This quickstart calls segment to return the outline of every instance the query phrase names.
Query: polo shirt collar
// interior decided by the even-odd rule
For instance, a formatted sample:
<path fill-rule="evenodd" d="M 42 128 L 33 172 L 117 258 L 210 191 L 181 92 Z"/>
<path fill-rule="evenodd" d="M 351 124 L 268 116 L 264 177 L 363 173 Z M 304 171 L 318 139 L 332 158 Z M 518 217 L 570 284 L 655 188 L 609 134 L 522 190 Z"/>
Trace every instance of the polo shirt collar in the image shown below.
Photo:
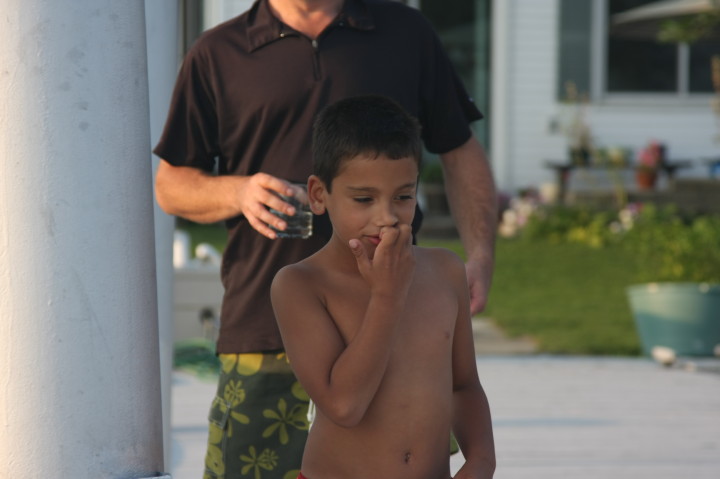
<path fill-rule="evenodd" d="M 250 9 L 248 19 L 247 38 L 249 50 L 253 51 L 282 37 L 284 33 L 295 32 L 292 28 L 284 24 L 274 16 L 269 6 L 268 0 L 257 0 Z M 373 30 L 375 26 L 371 15 L 364 0 L 345 0 L 341 11 L 333 24 L 344 24 L 351 28 L 362 31 Z"/>

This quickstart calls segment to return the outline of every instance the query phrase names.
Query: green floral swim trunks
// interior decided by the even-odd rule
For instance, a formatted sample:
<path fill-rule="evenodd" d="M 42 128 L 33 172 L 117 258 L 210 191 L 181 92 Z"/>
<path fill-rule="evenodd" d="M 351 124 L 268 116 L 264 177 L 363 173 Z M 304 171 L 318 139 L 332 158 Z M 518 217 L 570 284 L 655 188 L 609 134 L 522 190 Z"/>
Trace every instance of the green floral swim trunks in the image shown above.
<path fill-rule="evenodd" d="M 284 351 L 268 353 L 220 354 L 221 370 L 217 394 L 213 401 L 209 416 L 209 434 L 204 479 L 295 479 L 298 475 L 309 426 L 307 417 L 308 397 L 291 371 Z"/>

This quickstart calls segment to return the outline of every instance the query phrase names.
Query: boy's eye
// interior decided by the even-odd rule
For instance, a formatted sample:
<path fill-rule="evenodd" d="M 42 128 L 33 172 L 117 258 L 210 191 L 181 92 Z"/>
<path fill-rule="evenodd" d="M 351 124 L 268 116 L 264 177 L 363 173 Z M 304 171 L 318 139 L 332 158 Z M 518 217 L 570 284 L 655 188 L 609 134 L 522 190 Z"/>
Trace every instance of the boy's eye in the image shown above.
<path fill-rule="evenodd" d="M 354 201 L 360 203 L 367 203 L 371 201 L 371 198 L 369 197 L 357 197 L 353 198 Z"/>
<path fill-rule="evenodd" d="M 406 194 L 404 195 L 400 195 L 399 194 L 398 199 L 403 201 L 412 200 L 414 199 L 414 196 L 411 194 Z"/>

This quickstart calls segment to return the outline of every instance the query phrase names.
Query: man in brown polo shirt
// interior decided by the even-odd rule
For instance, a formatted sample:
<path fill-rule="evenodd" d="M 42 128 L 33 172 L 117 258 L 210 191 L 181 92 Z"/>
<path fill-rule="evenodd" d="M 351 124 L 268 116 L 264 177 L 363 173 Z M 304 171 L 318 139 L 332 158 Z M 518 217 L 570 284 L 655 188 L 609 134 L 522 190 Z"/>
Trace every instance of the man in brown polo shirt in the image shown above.
<path fill-rule="evenodd" d="M 223 366 L 218 392 L 210 412 L 210 434 L 205 478 L 241 477 L 257 473 L 263 478 L 296 477 L 307 429 L 304 415 L 308 401 L 286 364 L 269 297 L 269 286 L 278 269 L 308 256 L 325 244 L 331 231 L 325 218 L 316 218 L 313 236 L 308 239 L 277 239 L 269 224 L 283 229 L 282 221 L 267 210 L 289 208 L 272 192 L 285 193 L 289 181 L 305 181 L 311 172 L 311 126 L 316 112 L 340 98 L 370 93 L 390 96 L 421 121 L 424 147 L 442 158 L 450 204 L 468 259 L 466 266 L 474 313 L 483 309 L 492 275 L 494 227 L 496 214 L 494 185 L 484 153 L 470 131 L 469 123 L 482 117 L 460 82 L 431 27 L 419 12 L 396 2 L 376 0 L 259 0 L 245 13 L 205 33 L 190 50 L 179 73 L 165 130 L 154 152 L 162 159 L 155 182 L 158 201 L 165 212 L 199 222 L 226 221 L 229 235 L 221 272 L 225 291 L 217 350 Z"/>

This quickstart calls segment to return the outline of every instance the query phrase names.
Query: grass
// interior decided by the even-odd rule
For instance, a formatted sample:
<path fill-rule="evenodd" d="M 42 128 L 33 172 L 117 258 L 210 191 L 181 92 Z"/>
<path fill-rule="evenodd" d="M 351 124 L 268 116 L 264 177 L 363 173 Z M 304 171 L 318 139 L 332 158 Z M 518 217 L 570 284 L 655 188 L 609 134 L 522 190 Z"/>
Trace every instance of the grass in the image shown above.
<path fill-rule="evenodd" d="M 640 353 L 639 342 L 625 295 L 625 287 L 633 282 L 634 260 L 628 253 L 616 247 L 594 249 L 578 244 L 555 244 L 544 241 L 527 241 L 499 240 L 496 249 L 496 268 L 488 305 L 483 315 L 490 317 L 511 336 L 530 336 L 536 339 L 542 352 L 560 354 L 603 355 L 636 355 Z M 198 242 L 209 242 L 221 252 L 225 243 L 225 230 L 217 225 L 205 226 L 188 223 L 177 226 L 190 232 L 194 248 Z M 421 245 L 446 247 L 462 255 L 462 248 L 458 240 L 422 240 Z"/>
<path fill-rule="evenodd" d="M 195 223 L 181 219 L 177 220 L 176 228 L 183 230 L 189 233 L 191 242 L 191 251 L 194 253 L 196 246 L 200 243 L 207 243 L 214 247 L 218 252 L 223 253 L 227 239 L 227 231 L 222 223 L 208 224 L 201 224 Z"/>
<path fill-rule="evenodd" d="M 592 249 L 582 245 L 540 242 L 500 241 L 498 245 L 495 277 L 486 313 L 511 335 L 527 334 L 537 338 L 542 350 L 550 353 L 632 355 L 640 353 L 639 342 L 625 294 L 625 287 L 633 282 L 634 271 L 632 258 L 618 248 Z"/>
<path fill-rule="evenodd" d="M 593 249 L 579 244 L 557 244 L 541 241 L 498 240 L 496 248 L 496 266 L 488 305 L 483 315 L 491 318 L 510 336 L 529 335 L 537 340 L 541 351 L 560 354 L 613 355 L 636 355 L 640 353 L 640 346 L 625 293 L 625 286 L 632 284 L 635 271 L 633 259 L 628 253 L 616 247 Z M 425 245 L 448 247 L 462 255 L 459 242 L 425 241 Z"/>

